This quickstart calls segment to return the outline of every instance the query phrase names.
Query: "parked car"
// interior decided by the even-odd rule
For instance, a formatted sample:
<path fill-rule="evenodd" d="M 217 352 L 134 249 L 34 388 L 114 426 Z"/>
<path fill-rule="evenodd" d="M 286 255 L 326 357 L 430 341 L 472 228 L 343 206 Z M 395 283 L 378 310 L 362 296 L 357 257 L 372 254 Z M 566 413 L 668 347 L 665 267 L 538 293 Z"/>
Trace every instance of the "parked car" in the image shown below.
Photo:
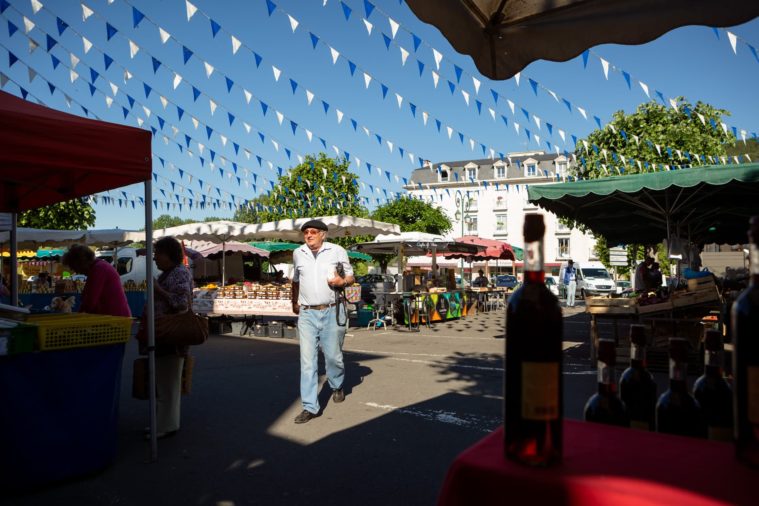
<path fill-rule="evenodd" d="M 385 292 L 394 291 L 396 287 L 396 281 L 394 276 L 387 274 L 367 274 L 358 278 L 357 281 L 361 286 L 361 299 L 367 304 L 374 304 L 376 300 L 376 292 Z"/>
<path fill-rule="evenodd" d="M 517 287 L 519 283 L 516 276 L 510 275 L 497 275 L 495 286 L 504 288 L 513 289 Z"/>
<path fill-rule="evenodd" d="M 620 294 L 633 291 L 632 290 L 632 288 L 631 281 L 625 280 L 618 280 L 615 282 L 616 286 L 616 294 Z"/>
<path fill-rule="evenodd" d="M 557 281 L 553 277 L 549 276 L 545 276 L 545 283 L 551 292 L 552 293 L 558 297 L 559 293 L 559 289 Z"/>

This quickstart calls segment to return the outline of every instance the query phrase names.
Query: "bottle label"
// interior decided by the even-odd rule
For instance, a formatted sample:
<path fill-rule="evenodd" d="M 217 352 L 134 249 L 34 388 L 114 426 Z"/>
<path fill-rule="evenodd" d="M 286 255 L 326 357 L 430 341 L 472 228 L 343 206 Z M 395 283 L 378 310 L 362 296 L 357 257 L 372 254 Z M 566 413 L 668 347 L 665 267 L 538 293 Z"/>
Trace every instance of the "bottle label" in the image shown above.
<path fill-rule="evenodd" d="M 752 424 L 759 425 L 759 366 L 749 366 L 747 369 L 747 392 L 748 416 L 749 420 Z"/>
<path fill-rule="evenodd" d="M 650 424 L 648 421 L 640 420 L 631 420 L 630 423 L 630 427 L 634 429 L 639 430 L 649 431 L 650 429 Z"/>
<path fill-rule="evenodd" d="M 536 272 L 543 271 L 544 267 L 543 250 L 543 241 L 533 241 L 525 244 L 524 257 L 525 259 L 524 270 Z"/>
<path fill-rule="evenodd" d="M 669 364 L 669 376 L 671 380 L 682 381 L 687 381 L 687 363 L 673 360 L 670 357 Z"/>
<path fill-rule="evenodd" d="M 705 350 L 705 354 L 704 358 L 705 366 L 718 367 L 722 368 L 723 364 L 723 360 L 722 353 L 717 351 Z"/>
<path fill-rule="evenodd" d="M 724 427 L 708 426 L 708 439 L 715 441 L 733 441 L 733 427 Z"/>
<path fill-rule="evenodd" d="M 560 365 L 556 362 L 522 362 L 522 418 L 528 420 L 551 421 L 559 418 L 559 395 Z"/>
<path fill-rule="evenodd" d="M 614 368 L 609 366 L 604 362 L 599 361 L 597 365 L 597 371 L 598 383 L 601 383 L 607 385 L 614 383 L 616 383 L 615 378 L 614 372 Z"/>
<path fill-rule="evenodd" d="M 645 347 L 634 345 L 636 344 L 631 344 L 630 357 L 633 360 L 641 360 L 639 361 L 645 360 Z"/>
<path fill-rule="evenodd" d="M 749 253 L 750 271 L 752 275 L 759 275 L 759 246 L 754 244 L 749 244 Z"/>

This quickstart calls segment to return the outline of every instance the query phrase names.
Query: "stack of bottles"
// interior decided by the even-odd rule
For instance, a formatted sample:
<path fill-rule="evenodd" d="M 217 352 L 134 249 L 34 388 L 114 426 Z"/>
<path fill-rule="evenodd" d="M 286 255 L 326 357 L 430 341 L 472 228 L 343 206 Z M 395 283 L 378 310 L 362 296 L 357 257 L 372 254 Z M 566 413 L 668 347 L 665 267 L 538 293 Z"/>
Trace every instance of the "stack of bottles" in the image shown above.
<path fill-rule="evenodd" d="M 751 218 L 749 234 L 751 274 L 750 284 L 733 305 L 731 316 L 731 332 L 734 346 L 732 388 L 723 373 L 724 348 L 722 332 L 711 329 L 704 334 L 704 370 L 689 392 L 687 378 L 687 358 L 690 345 L 686 339 L 673 337 L 669 341 L 669 384 L 667 390 L 657 397 L 657 386 L 646 365 L 646 328 L 642 325 L 630 325 L 630 365 L 622 374 L 618 385 L 616 378 L 616 345 L 613 340 L 600 339 L 598 345 L 598 391 L 586 403 L 584 413 L 586 421 L 720 441 L 734 441 L 738 459 L 752 467 L 759 467 L 759 216 Z M 507 458 L 530 465 L 548 466 L 560 462 L 562 454 L 562 375 L 561 371 L 563 328 L 561 309 L 557 298 L 544 285 L 543 237 L 545 229 L 541 215 L 526 215 L 524 227 L 525 251 L 525 283 L 510 296 L 506 311 L 506 360 L 504 414 L 504 450 Z"/>

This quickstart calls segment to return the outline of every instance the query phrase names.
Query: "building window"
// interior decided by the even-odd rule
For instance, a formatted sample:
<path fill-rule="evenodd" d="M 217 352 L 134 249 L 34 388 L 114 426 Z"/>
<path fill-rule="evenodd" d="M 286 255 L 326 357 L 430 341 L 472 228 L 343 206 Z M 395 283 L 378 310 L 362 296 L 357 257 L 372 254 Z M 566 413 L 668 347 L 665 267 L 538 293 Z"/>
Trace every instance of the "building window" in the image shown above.
<path fill-rule="evenodd" d="M 570 255 L 570 238 L 558 238 L 558 257 L 563 258 L 568 258 Z"/>
<path fill-rule="evenodd" d="M 559 177 L 564 178 L 567 174 L 567 169 L 568 165 L 566 161 L 559 161 L 557 162 L 556 163 L 556 173 Z"/>
<path fill-rule="evenodd" d="M 505 179 L 506 177 L 506 166 L 502 165 L 495 167 L 495 177 L 498 179 Z"/>
<path fill-rule="evenodd" d="M 449 180 L 449 173 L 448 171 L 444 169 L 440 169 L 439 172 L 439 178 L 440 182 L 448 182 Z"/>
<path fill-rule="evenodd" d="M 466 171 L 466 176 L 468 180 L 476 180 L 477 178 L 477 168 L 467 168 Z"/>
<path fill-rule="evenodd" d="M 537 174 L 537 164 L 533 163 L 526 165 L 526 175 L 529 177 L 536 176 Z"/>
<path fill-rule="evenodd" d="M 507 207 L 507 199 L 506 195 L 501 194 L 497 194 L 496 196 L 495 205 L 495 209 L 503 209 Z"/>
<path fill-rule="evenodd" d="M 478 219 L 477 215 L 467 215 L 465 218 L 465 228 L 467 235 L 473 235 L 477 234 L 478 230 Z"/>
<path fill-rule="evenodd" d="M 507 213 L 500 213 L 496 215 L 496 233 L 503 234 L 507 233 Z"/>
<path fill-rule="evenodd" d="M 468 194 L 469 200 L 469 209 L 473 211 L 479 210 L 478 209 L 478 193 L 474 192 Z"/>

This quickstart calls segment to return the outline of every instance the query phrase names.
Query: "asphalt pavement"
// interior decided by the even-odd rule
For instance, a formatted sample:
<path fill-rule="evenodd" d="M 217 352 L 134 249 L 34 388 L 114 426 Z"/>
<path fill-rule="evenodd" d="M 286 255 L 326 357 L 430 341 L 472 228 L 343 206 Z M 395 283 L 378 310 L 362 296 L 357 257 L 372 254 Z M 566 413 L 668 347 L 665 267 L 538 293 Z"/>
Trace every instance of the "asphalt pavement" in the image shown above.
<path fill-rule="evenodd" d="M 123 371 L 118 432 L 119 448 L 113 465 L 92 475 L 6 498 L 9 505 L 145 506 L 196 505 L 226 506 L 311 504 L 320 505 L 434 505 L 448 467 L 456 455 L 501 424 L 503 395 L 504 312 L 498 311 L 434 325 L 415 334 L 402 328 L 371 330 L 351 327 L 345 341 L 346 399 L 341 405 L 331 402 L 328 384 L 321 389 L 322 416 L 298 426 L 292 420 L 302 410 L 298 394 L 299 372 L 297 340 L 213 334 L 206 344 L 191 349 L 196 359 L 192 393 L 182 399 L 182 429 L 173 437 L 159 441 L 158 462 L 148 463 L 149 448 L 141 433 L 148 420 L 148 402 L 131 399 L 131 363 L 137 355 L 135 342 L 129 344 Z M 595 366 L 589 361 L 588 318 L 580 307 L 565 308 L 564 365 L 565 417 L 581 419 L 583 404 L 596 388 Z"/>

